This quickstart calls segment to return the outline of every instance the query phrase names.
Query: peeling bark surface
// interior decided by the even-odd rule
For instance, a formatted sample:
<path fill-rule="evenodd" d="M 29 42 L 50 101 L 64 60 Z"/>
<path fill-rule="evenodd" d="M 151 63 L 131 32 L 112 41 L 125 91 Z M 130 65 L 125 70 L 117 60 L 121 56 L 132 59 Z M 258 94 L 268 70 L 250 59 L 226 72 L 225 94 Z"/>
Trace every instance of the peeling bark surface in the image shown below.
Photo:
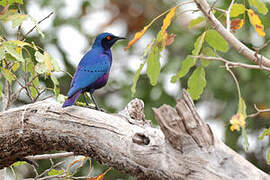
<path fill-rule="evenodd" d="M 216 179 L 259 180 L 270 179 L 268 175 L 260 170 L 215 138 L 210 128 L 199 116 L 188 94 L 184 90 L 183 99 L 177 102 L 176 109 L 166 105 L 154 110 L 155 116 L 161 128 L 161 129 L 152 127 L 150 122 L 145 120 L 143 110 L 143 101 L 136 99 L 130 102 L 124 110 L 117 114 L 109 114 L 86 108 L 73 106 L 63 109 L 60 104 L 45 102 L 40 102 L 9 110 L 0 114 L 0 168 L 7 167 L 17 160 L 30 155 L 40 154 L 52 150 L 62 150 L 94 158 L 100 162 L 116 168 L 121 171 L 128 173 L 140 179 L 146 179 L 197 180 Z"/>

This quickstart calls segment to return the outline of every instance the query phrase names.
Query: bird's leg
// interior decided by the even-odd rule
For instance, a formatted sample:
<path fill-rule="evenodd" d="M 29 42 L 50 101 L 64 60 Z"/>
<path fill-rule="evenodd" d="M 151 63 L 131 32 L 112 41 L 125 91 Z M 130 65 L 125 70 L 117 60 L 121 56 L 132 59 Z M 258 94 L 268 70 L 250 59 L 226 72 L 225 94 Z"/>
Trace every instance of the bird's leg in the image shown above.
<path fill-rule="evenodd" d="M 82 93 L 84 100 L 86 104 L 86 106 L 90 107 L 89 106 L 89 105 L 85 96 L 85 93 Z"/>
<path fill-rule="evenodd" d="M 91 91 L 90 93 L 91 97 L 95 105 L 96 109 L 96 110 L 101 111 L 101 110 L 96 102 L 94 97 Z"/>

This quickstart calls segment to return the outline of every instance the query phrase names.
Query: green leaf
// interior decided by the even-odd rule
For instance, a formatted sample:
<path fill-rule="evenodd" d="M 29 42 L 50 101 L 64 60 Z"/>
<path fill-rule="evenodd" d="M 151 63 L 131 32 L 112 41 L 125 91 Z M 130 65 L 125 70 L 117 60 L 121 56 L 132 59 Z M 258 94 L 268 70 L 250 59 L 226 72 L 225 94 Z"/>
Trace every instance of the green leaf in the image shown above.
<path fill-rule="evenodd" d="M 215 49 L 220 51 L 223 52 L 227 52 L 229 47 L 228 48 L 228 44 L 226 40 L 215 30 L 210 30 L 208 31 L 207 31 L 205 39 L 208 44 Z"/>
<path fill-rule="evenodd" d="M 270 128 L 266 129 L 265 128 L 263 132 L 258 138 L 258 140 L 262 140 L 265 136 L 269 136 L 270 134 Z"/>
<path fill-rule="evenodd" d="M 206 32 L 203 33 L 203 34 L 198 37 L 194 44 L 194 48 L 192 52 L 192 55 L 197 56 L 198 56 L 201 50 L 202 46 L 204 42 Z"/>
<path fill-rule="evenodd" d="M 2 6 L 6 6 L 7 4 L 11 5 L 15 3 L 23 4 L 23 0 L 0 0 L 0 5 Z"/>
<path fill-rule="evenodd" d="M 38 51 L 35 52 L 35 57 L 37 61 L 37 62 L 42 63 L 45 61 L 45 58 L 43 54 L 42 54 Z"/>
<path fill-rule="evenodd" d="M 19 69 L 20 65 L 20 63 L 19 62 L 15 62 L 12 67 L 13 68 L 11 68 L 13 72 L 15 72 Z"/>
<path fill-rule="evenodd" d="M 14 163 L 13 162 L 12 166 L 15 167 L 22 165 L 24 165 L 28 163 L 25 161 L 18 161 Z"/>
<path fill-rule="evenodd" d="M 61 175 L 66 171 L 62 170 L 51 169 L 48 173 L 49 176 L 57 175 Z"/>
<path fill-rule="evenodd" d="M 242 135 L 244 139 L 244 143 L 245 151 L 247 152 L 249 147 L 248 136 L 247 138 L 246 129 L 244 128 L 242 128 Z"/>
<path fill-rule="evenodd" d="M 131 88 L 132 96 L 132 98 L 135 94 L 136 90 L 136 85 L 138 80 L 140 76 L 140 74 L 145 64 L 146 63 L 141 63 L 140 67 L 139 68 L 135 74 L 133 78 L 133 83 Z"/>
<path fill-rule="evenodd" d="M 1 72 L 5 79 L 9 81 L 9 83 L 10 83 L 16 79 L 16 76 L 10 71 L 9 70 L 2 67 L 1 68 Z"/>
<path fill-rule="evenodd" d="M 5 55 L 4 47 L 0 45 L 0 60 L 4 59 Z"/>
<path fill-rule="evenodd" d="M 2 98 L 3 88 L 2 84 L 0 84 L 0 98 Z"/>
<path fill-rule="evenodd" d="M 157 45 L 153 45 L 150 51 L 149 55 L 147 59 L 147 74 L 150 80 L 150 82 L 152 86 L 156 85 L 160 72 L 160 64 L 159 60 L 160 56 L 160 50 Z"/>
<path fill-rule="evenodd" d="M 203 90 L 206 85 L 205 72 L 204 68 L 201 65 L 199 68 L 198 66 L 189 78 L 188 81 L 188 87 L 187 91 L 188 91 L 192 99 L 195 100 L 199 99 L 201 94 L 203 93 Z"/>
<path fill-rule="evenodd" d="M 37 63 L 35 66 L 35 70 L 38 74 L 42 74 L 46 73 L 46 65 L 43 63 Z"/>
<path fill-rule="evenodd" d="M 192 56 L 187 56 L 185 60 L 182 61 L 180 69 L 178 73 L 179 74 L 177 74 L 171 78 L 171 82 L 174 83 L 180 78 L 184 76 L 189 72 L 190 68 L 194 66 L 196 62 L 196 59 L 191 57 Z"/>
<path fill-rule="evenodd" d="M 235 3 L 235 5 L 234 3 L 230 12 L 230 17 L 236 17 L 240 15 L 240 14 L 244 14 L 245 12 L 245 6 L 242 4 Z"/>
<path fill-rule="evenodd" d="M 11 16 L 10 19 L 12 22 L 12 28 L 13 28 L 17 27 L 21 25 L 23 21 L 27 19 L 27 15 L 23 14 L 18 14 Z"/>
<path fill-rule="evenodd" d="M 239 97 L 238 112 L 239 113 L 241 113 L 244 117 L 245 119 L 247 116 L 246 109 L 246 105 L 244 99 L 243 101 L 242 97 Z"/>
<path fill-rule="evenodd" d="M 193 27 L 205 21 L 205 17 L 204 16 L 200 16 L 200 17 L 195 18 L 197 19 L 192 19 L 190 22 L 188 27 L 191 29 Z"/>
<path fill-rule="evenodd" d="M 269 166 L 270 162 L 270 148 L 268 148 L 267 157 L 267 163 Z"/>
<path fill-rule="evenodd" d="M 268 9 L 264 3 L 259 0 L 249 0 L 250 7 L 251 6 L 253 6 L 257 8 L 258 12 L 264 15 L 266 15 L 268 13 Z"/>
<path fill-rule="evenodd" d="M 64 104 L 64 102 L 66 98 L 67 97 L 61 94 L 59 94 L 56 99 L 56 100 L 62 104 L 63 102 Z"/>
<path fill-rule="evenodd" d="M 208 47 L 204 47 L 201 53 L 202 53 L 202 55 L 206 56 L 215 57 L 215 54 L 213 50 L 211 49 L 213 48 Z M 202 66 L 207 67 L 211 61 L 212 60 L 200 59 L 201 61 Z"/>
<path fill-rule="evenodd" d="M 46 37 L 45 36 L 41 30 L 38 23 L 32 16 L 28 15 L 32 21 L 33 22 L 34 22 L 37 32 L 41 35 L 42 38 Z"/>
<path fill-rule="evenodd" d="M 35 98 L 37 97 L 38 93 L 39 92 L 35 89 L 37 88 L 35 88 L 31 86 L 30 85 L 29 89 L 32 97 Z"/>
<path fill-rule="evenodd" d="M 51 63 L 53 67 L 54 71 L 59 72 L 60 71 L 60 67 L 57 61 L 53 58 L 51 58 Z"/>
<path fill-rule="evenodd" d="M 50 74 L 50 77 L 54 84 L 54 86 L 58 86 L 59 84 L 59 83 L 55 75 L 54 74 Z"/>
<path fill-rule="evenodd" d="M 21 47 L 19 47 L 14 43 L 8 41 L 4 43 L 3 42 L 3 46 L 6 52 L 11 55 L 11 56 L 15 58 L 15 60 L 22 62 L 24 62 L 25 61 L 22 55 Z"/>

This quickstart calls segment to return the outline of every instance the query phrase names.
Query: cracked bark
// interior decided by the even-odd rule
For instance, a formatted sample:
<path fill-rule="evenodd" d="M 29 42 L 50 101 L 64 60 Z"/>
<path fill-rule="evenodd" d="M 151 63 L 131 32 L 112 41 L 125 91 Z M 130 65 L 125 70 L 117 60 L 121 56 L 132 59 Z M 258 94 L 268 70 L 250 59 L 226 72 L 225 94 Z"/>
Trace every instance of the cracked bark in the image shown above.
<path fill-rule="evenodd" d="M 73 106 L 64 109 L 58 104 L 46 102 L 40 102 L 17 108 L 11 109 L 0 114 L 0 168 L 6 167 L 10 165 L 18 159 L 31 155 L 40 154 L 52 150 L 62 150 L 94 158 L 100 162 L 132 175 L 140 179 L 174 179 L 178 180 L 185 179 L 191 180 L 204 179 L 209 179 L 213 180 L 218 179 L 248 179 L 252 180 L 257 179 L 269 179 L 270 177 L 240 156 L 216 138 L 214 136 L 210 128 L 199 116 L 192 101 L 187 93 L 183 90 L 183 98 L 177 102 L 176 109 L 166 105 L 154 110 L 155 116 L 161 128 L 162 129 L 154 128 L 149 121 L 145 120 L 143 110 L 143 101 L 135 99 L 129 103 L 125 109 L 117 114 L 109 114 L 85 108 Z"/>

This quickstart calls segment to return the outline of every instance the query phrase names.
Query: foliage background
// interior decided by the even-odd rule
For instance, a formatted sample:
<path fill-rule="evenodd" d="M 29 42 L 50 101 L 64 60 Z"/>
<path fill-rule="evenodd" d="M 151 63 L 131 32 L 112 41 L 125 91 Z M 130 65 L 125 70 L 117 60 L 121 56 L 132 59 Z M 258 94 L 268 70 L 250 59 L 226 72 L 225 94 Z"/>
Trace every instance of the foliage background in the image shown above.
<path fill-rule="evenodd" d="M 46 36 L 43 40 L 37 33 L 32 33 L 26 41 L 31 43 L 32 41 L 49 52 L 60 64 L 61 69 L 73 74 L 78 63 L 83 54 L 87 51 L 93 42 L 95 36 L 101 32 L 106 31 L 131 38 L 138 31 L 155 17 L 170 8 L 183 1 L 150 0 L 146 1 L 142 0 L 93 0 L 89 1 L 85 0 L 70 1 L 64 0 L 30 0 L 24 2 L 22 8 L 24 12 L 38 19 L 45 17 L 49 12 L 53 11 L 54 15 L 43 22 L 40 26 Z M 229 121 L 232 115 L 236 113 L 238 104 L 237 90 L 233 80 L 226 70 L 220 66 L 224 64 L 212 62 L 206 69 L 207 86 L 200 100 L 196 102 L 200 114 L 210 125 L 216 135 L 220 138 L 229 146 L 264 171 L 270 173 L 270 168 L 266 161 L 266 152 L 269 145 L 269 138 L 267 137 L 262 141 L 257 140 L 263 129 L 270 126 L 270 113 L 264 113 L 254 118 L 247 119 L 247 129 L 250 145 L 249 151 L 245 153 L 242 143 L 241 133 L 229 131 Z M 145 110 L 146 118 L 155 122 L 151 108 L 158 107 L 163 104 L 175 105 L 175 99 L 181 98 L 181 89 L 187 87 L 187 81 L 185 77 L 175 84 L 170 83 L 170 78 L 177 73 L 181 62 L 193 49 L 193 44 L 198 36 L 203 31 L 203 27 L 198 27 L 192 30 L 188 29 L 189 21 L 201 13 L 180 13 L 187 9 L 195 10 L 195 4 L 182 7 L 177 11 L 176 16 L 168 31 L 176 35 L 175 42 L 163 51 L 161 60 L 162 68 L 158 83 L 155 87 L 151 87 L 145 68 L 138 82 L 135 96 L 145 101 Z M 132 99 L 130 90 L 134 74 L 139 67 L 143 53 L 145 47 L 158 32 L 162 24 L 162 18 L 153 24 L 145 36 L 134 46 L 128 51 L 122 50 L 128 42 L 118 42 L 112 50 L 114 59 L 109 82 L 106 87 L 95 93 L 100 106 L 112 113 L 120 110 Z M 253 104 L 266 108 L 270 106 L 269 84 L 269 73 L 256 70 L 248 70 L 240 68 L 233 70 L 237 77 L 241 86 L 242 96 L 246 101 L 248 114 L 254 112 Z M 270 12 L 266 15 L 260 17 L 265 27 L 266 37 L 262 38 L 257 35 L 248 23 L 234 35 L 250 48 L 262 46 L 270 36 Z M 56 73 L 59 80 L 62 94 L 67 94 L 71 79 L 66 73 Z M 229 53 L 221 54 L 224 58 L 236 61 L 250 63 L 231 47 Z M 16 39 L 16 32 L 9 23 L 5 24 L 0 23 L 1 32 L 11 39 Z M 110 171 L 105 179 L 131 179 L 133 178 L 115 171 Z M 227 9 L 230 1 L 224 0 L 216 2 L 216 7 Z M 108 168 L 95 163 L 95 175 L 99 174 Z M 29 103 L 27 99 L 23 97 L 15 102 L 16 106 Z M 41 161 L 39 170 L 45 169 L 50 165 L 48 161 Z M 270 45 L 261 51 L 266 57 L 270 57 Z M 53 87 L 52 83 L 44 78 L 43 82 L 46 86 Z M 22 30 L 29 29 L 30 25 L 25 22 Z M 27 171 L 27 176 L 31 176 L 31 172 Z M 270 8 L 270 3 L 266 3 L 267 7 Z M 235 2 L 244 3 L 239 0 Z M 46 95 L 50 95 L 49 91 Z"/>

